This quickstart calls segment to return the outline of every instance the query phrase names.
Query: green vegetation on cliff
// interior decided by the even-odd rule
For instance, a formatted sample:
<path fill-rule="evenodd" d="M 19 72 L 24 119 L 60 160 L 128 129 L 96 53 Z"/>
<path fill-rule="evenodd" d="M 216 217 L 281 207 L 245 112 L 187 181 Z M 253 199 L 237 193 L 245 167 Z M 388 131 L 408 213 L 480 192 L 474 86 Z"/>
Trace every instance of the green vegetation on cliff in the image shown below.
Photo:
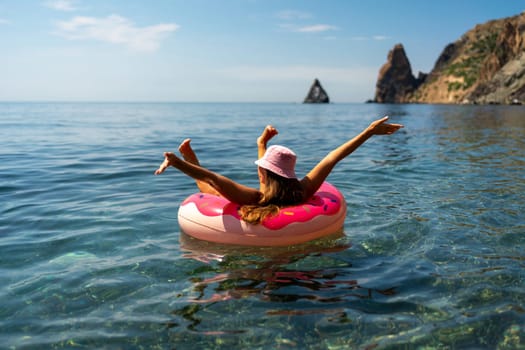
<path fill-rule="evenodd" d="M 498 49 L 497 44 L 498 32 L 492 31 L 487 33 L 483 33 L 474 41 L 469 41 L 465 50 L 464 58 L 448 66 L 444 73 L 448 75 L 462 79 L 462 82 L 456 81 L 448 83 L 448 91 L 466 90 L 475 84 L 480 77 L 480 75 L 484 61 L 490 54 L 495 53 L 497 54 L 496 50 Z"/>

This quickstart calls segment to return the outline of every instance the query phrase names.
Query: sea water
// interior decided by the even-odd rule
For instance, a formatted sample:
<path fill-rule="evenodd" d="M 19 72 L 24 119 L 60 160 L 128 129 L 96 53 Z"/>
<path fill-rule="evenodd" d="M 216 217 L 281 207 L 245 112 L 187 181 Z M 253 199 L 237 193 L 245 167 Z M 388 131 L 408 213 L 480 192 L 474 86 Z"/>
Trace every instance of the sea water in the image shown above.
<path fill-rule="evenodd" d="M 130 349 L 399 349 L 415 348 L 524 349 L 525 343 L 525 108 L 520 106 L 460 106 L 344 104 L 315 105 L 289 104 L 139 103 L 0 103 L 0 345 L 7 349 L 85 348 Z M 385 115 L 406 127 L 392 136 L 374 136 L 335 168 L 328 180 L 341 190 L 349 206 L 343 234 L 307 244 L 276 249 L 231 247 L 196 241 L 179 232 L 177 209 L 183 199 L 197 190 L 193 181 L 173 168 L 158 176 L 153 175 L 165 151 L 176 151 L 180 142 L 189 136 L 202 165 L 252 187 L 257 185 L 255 140 L 267 123 L 280 130 L 273 142 L 291 147 L 298 155 L 297 173 L 302 176 L 330 150 L 354 136 L 375 119 Z"/>

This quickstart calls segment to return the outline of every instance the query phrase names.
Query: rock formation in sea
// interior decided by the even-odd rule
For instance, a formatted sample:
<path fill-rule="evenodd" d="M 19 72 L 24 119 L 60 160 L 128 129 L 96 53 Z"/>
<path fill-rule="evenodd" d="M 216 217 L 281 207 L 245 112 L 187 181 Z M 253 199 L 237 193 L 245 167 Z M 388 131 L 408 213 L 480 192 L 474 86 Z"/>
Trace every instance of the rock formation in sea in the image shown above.
<path fill-rule="evenodd" d="M 304 100 L 303 103 L 329 103 L 330 101 L 328 94 L 326 92 L 321 85 L 321 84 L 317 78 L 316 78 L 312 84 L 307 95 Z"/>
<path fill-rule="evenodd" d="M 380 68 L 376 89 L 375 102 L 382 103 L 403 103 L 408 102 L 408 98 L 412 95 L 424 79 L 421 74 L 419 78 L 415 78 L 412 72 L 411 66 L 402 44 L 397 44 L 388 54 L 387 62 Z"/>
<path fill-rule="evenodd" d="M 462 35 L 460 39 L 446 46 L 429 74 L 419 73 L 418 79 L 414 77 L 402 45 L 396 45 L 389 54 L 387 62 L 381 68 L 376 86 L 374 102 L 385 103 L 463 103 L 486 104 L 518 104 L 525 103 L 525 11 L 519 15 L 487 22 L 476 26 Z"/>

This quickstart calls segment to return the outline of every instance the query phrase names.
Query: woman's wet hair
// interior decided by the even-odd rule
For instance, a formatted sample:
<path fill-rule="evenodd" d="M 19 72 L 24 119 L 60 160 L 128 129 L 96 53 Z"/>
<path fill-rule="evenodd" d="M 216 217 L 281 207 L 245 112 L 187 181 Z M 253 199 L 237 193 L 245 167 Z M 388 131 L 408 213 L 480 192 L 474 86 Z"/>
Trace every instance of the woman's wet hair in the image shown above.
<path fill-rule="evenodd" d="M 271 171 L 265 169 L 266 173 L 264 191 L 261 199 L 257 205 L 245 205 L 241 207 L 240 212 L 241 218 L 245 221 L 251 224 L 260 224 L 267 216 L 276 215 L 282 207 L 290 206 L 298 204 L 304 201 L 304 193 L 301 184 L 297 178 L 288 178 L 278 175 Z"/>

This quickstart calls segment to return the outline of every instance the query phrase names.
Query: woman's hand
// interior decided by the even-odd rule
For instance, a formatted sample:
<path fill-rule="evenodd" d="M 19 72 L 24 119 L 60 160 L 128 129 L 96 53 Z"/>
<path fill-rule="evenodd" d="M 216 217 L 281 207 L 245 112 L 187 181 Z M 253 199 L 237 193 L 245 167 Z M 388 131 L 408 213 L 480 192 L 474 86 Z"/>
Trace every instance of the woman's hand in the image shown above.
<path fill-rule="evenodd" d="M 263 156 L 266 151 L 268 141 L 276 135 L 278 134 L 278 131 L 273 126 L 269 125 L 267 125 L 260 136 L 257 138 L 258 158 L 259 159 Z"/>
<path fill-rule="evenodd" d="M 393 124 L 387 123 L 385 122 L 389 119 L 388 115 L 383 118 L 375 121 L 371 123 L 369 127 L 367 129 L 371 134 L 376 135 L 388 135 L 392 134 L 401 128 L 403 128 L 403 125 L 399 124 Z"/>
<path fill-rule="evenodd" d="M 257 145 L 266 148 L 267 142 L 276 135 L 278 134 L 278 131 L 271 125 L 267 125 L 263 131 L 260 137 L 257 138 Z"/>

